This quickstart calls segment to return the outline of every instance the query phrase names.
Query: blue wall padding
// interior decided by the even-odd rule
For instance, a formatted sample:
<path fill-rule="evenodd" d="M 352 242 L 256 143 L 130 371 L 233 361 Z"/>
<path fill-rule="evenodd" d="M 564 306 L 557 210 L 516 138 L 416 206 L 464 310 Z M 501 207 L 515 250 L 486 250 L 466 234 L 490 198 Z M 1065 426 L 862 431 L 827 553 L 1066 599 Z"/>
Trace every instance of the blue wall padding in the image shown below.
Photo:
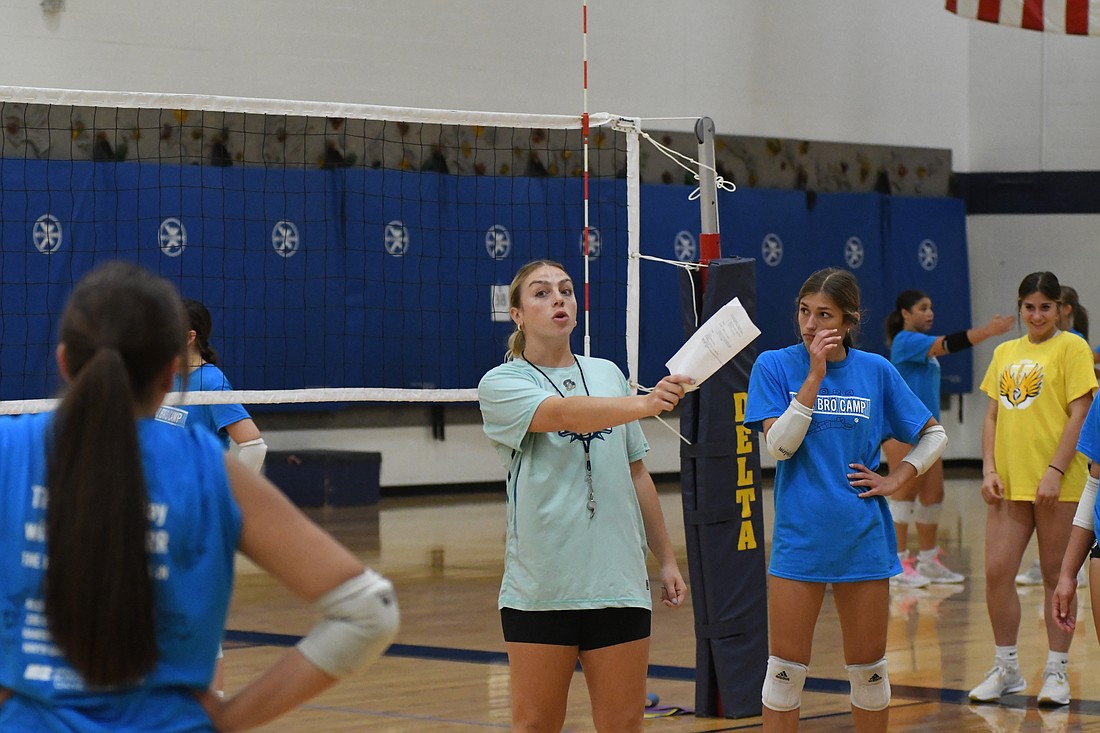
<path fill-rule="evenodd" d="M 722 254 L 757 259 L 758 324 L 763 332 L 758 342 L 760 350 L 784 347 L 798 340 L 794 310 L 798 290 L 809 274 L 824 267 L 839 266 L 854 272 L 861 287 L 863 314 L 858 347 L 888 356 L 884 341 L 884 319 L 893 309 L 897 293 L 913 287 L 931 294 L 936 315 L 933 333 L 942 335 L 970 327 L 970 292 L 964 206 L 958 199 L 885 196 L 873 193 L 808 195 L 802 191 L 743 190 L 718 196 Z M 672 355 L 683 341 L 668 321 L 665 297 L 674 282 L 665 265 L 642 262 L 641 382 L 653 385 L 664 373 L 663 362 L 654 352 Z M 688 201 L 689 186 L 642 186 L 642 252 L 673 260 L 673 241 L 678 231 L 698 226 L 698 201 Z M 941 360 L 943 392 L 958 393 L 972 391 L 972 354 L 967 351 Z"/>
<path fill-rule="evenodd" d="M 2 159 L 0 171 L 0 400 L 48 397 L 59 384 L 52 358 L 58 318 L 74 282 L 97 264 L 114 258 L 136 262 L 177 283 L 183 295 L 205 301 L 215 318 L 214 345 L 231 383 L 244 390 L 332 386 L 470 388 L 502 358 L 511 323 L 491 320 L 491 286 L 508 284 L 519 265 L 534 257 L 560 260 L 574 277 L 583 310 L 582 180 L 570 178 L 469 177 L 375 169 L 300 170 Z M 931 236 L 953 263 L 950 277 L 933 271 L 939 323 L 969 315 L 963 213 L 951 200 L 897 200 L 871 194 L 819 196 L 811 212 L 802 193 L 743 190 L 720 196 L 724 253 L 760 257 L 761 243 L 770 232 L 781 237 L 785 251 L 777 267 L 759 265 L 761 345 L 768 348 L 793 340 L 792 304 L 797 285 L 815 267 L 843 262 L 842 243 L 853 234 L 862 238 L 867 254 L 859 274 L 869 306 L 868 346 L 881 342 L 881 305 L 894 297 L 885 267 L 900 267 L 891 251 Z M 600 232 L 600 256 L 590 259 L 591 352 L 625 366 L 626 238 L 625 182 L 595 178 L 590 183 L 590 224 Z M 682 343 L 675 268 L 643 260 L 640 318 L 640 382 L 652 386 L 665 372 L 664 363 Z M 698 238 L 698 205 L 683 186 L 642 185 L 641 242 L 642 253 L 673 259 L 673 242 L 680 231 Z M 187 246 L 175 257 L 163 253 L 162 222 L 171 216 L 186 226 Z M 57 221 L 62 239 L 49 255 L 36 249 L 36 220 L 47 213 Z M 294 256 L 281 257 L 273 245 L 273 226 L 282 219 L 295 223 L 298 237 Z M 969 389 L 969 367 L 960 356 L 944 361 L 945 388 Z M 495 259 L 486 248 L 486 233 L 494 224 L 508 229 L 509 252 Z M 387 251 L 387 224 L 401 221 L 408 234 L 408 247 L 399 257 Z M 582 352 L 582 328 L 577 328 L 572 348 Z M 956 367 L 966 380 L 947 376 Z"/>

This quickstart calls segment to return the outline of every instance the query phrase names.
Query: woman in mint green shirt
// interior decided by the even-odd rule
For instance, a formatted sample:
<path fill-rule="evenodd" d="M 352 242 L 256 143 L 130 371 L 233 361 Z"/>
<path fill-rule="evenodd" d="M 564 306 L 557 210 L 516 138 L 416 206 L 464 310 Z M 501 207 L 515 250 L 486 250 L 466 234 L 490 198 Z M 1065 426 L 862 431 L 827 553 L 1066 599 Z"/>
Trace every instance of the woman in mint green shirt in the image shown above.
<path fill-rule="evenodd" d="M 578 310 L 571 279 L 560 264 L 540 260 L 521 267 L 510 287 L 510 314 L 517 327 L 509 342 L 509 360 L 487 373 L 478 387 L 485 430 L 507 469 L 507 524 L 505 570 L 498 602 L 509 656 L 514 729 L 560 729 L 564 722 L 569 686 L 578 658 L 586 675 L 597 730 L 641 730 L 649 649 L 651 590 L 646 566 L 647 546 L 660 564 L 660 598 L 669 607 L 681 607 L 687 592 L 665 525 L 654 484 L 642 460 L 649 447 L 636 420 L 673 409 L 683 395 L 687 376 L 665 377 L 650 394 L 633 396 L 619 368 L 609 361 L 573 355 L 569 342 Z"/>

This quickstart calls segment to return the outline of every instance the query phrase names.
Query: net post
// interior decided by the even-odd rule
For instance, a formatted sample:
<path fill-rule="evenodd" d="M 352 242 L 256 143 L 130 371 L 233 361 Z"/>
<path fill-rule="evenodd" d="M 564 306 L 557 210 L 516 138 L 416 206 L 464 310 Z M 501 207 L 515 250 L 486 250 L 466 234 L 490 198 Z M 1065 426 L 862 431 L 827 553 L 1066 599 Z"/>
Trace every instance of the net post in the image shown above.
<path fill-rule="evenodd" d="M 743 425 L 749 375 L 756 351 L 751 345 L 683 400 L 680 427 L 692 444 L 681 446 L 681 487 L 689 570 L 695 581 L 693 589 L 696 629 L 696 716 L 745 718 L 761 714 L 761 691 L 768 650 L 768 637 L 759 448 Z M 751 260 L 721 260 L 713 120 L 703 116 L 694 127 L 699 145 L 700 254 L 701 274 L 698 285 L 689 278 L 683 278 L 682 302 L 688 334 L 736 295 L 755 317 L 755 262 Z"/>
<path fill-rule="evenodd" d="M 698 143 L 700 219 L 700 264 L 704 265 L 721 257 L 717 199 L 717 185 L 714 146 L 715 127 L 712 118 L 702 117 L 696 121 L 695 132 Z M 705 289 L 706 272 L 704 269 L 701 278 Z"/>
<path fill-rule="evenodd" d="M 638 393 L 635 385 L 639 384 L 640 283 L 640 147 L 639 138 L 641 127 L 641 119 L 620 117 L 612 123 L 612 128 L 626 135 L 627 207 L 627 266 L 626 317 L 625 331 L 628 380 L 634 394 Z"/>
<path fill-rule="evenodd" d="M 583 154 L 583 209 L 584 239 L 584 325 L 583 352 L 586 357 L 591 355 L 590 308 L 589 292 L 590 276 L 590 262 L 589 239 L 590 230 L 589 209 L 589 121 L 588 98 L 588 13 L 587 0 L 582 0 L 582 132 Z"/>
<path fill-rule="evenodd" d="M 695 710 L 698 717 L 747 717 L 761 714 L 761 692 L 768 655 L 766 580 L 764 556 L 763 489 L 758 444 L 744 424 L 749 380 L 756 349 L 751 344 L 680 401 L 680 430 L 691 444 L 681 445 L 681 493 L 689 574 L 693 580 L 692 593 L 696 637 Z M 734 258 L 716 260 L 709 265 L 709 287 L 699 299 L 695 281 L 683 272 L 681 298 L 687 336 L 736 296 L 753 318 L 756 312 L 755 260 Z"/>

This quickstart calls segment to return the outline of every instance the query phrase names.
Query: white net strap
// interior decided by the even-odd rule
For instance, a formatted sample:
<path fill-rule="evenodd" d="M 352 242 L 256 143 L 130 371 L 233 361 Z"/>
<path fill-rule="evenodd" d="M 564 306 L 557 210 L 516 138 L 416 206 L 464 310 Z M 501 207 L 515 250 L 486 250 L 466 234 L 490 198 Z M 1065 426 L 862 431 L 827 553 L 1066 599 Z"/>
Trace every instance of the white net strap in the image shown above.
<path fill-rule="evenodd" d="M 477 402 L 477 389 L 419 389 L 369 388 L 308 388 L 287 390 L 249 390 L 174 392 L 167 395 L 163 404 L 170 405 L 209 404 L 286 404 L 360 402 L 425 402 L 436 403 Z M 56 409 L 59 399 L 35 399 L 0 401 L 0 414 L 19 414 L 43 412 Z"/>
<path fill-rule="evenodd" d="M 361 104 L 181 94 L 97 91 L 0 86 L 0 101 L 31 104 L 158 109 L 181 109 L 220 112 L 269 114 L 297 116 L 388 120 L 429 124 L 533 127 L 552 129 L 580 129 L 582 117 L 569 115 L 547 115 L 393 107 Z M 603 126 L 617 120 L 620 116 L 604 113 L 590 114 L 591 126 Z"/>
<path fill-rule="evenodd" d="M 659 257 L 638 253 L 631 255 L 638 259 L 643 259 L 674 266 L 691 271 L 707 268 L 710 265 L 696 262 L 687 262 Z"/>

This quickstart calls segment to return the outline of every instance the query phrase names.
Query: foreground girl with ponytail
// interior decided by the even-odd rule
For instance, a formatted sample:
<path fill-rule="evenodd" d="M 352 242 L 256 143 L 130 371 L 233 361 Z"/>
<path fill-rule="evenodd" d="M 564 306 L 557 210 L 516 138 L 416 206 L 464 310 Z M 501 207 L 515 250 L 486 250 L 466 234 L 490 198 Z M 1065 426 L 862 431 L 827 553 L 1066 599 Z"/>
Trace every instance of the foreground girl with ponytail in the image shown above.
<path fill-rule="evenodd" d="M 208 430 L 166 423 L 154 417 L 180 366 L 186 342 L 184 311 L 171 284 L 129 264 L 113 263 L 93 271 L 76 286 L 61 321 L 57 361 L 67 385 L 57 412 L 0 419 L 0 582 L 0 730 L 96 733 L 121 730 L 166 733 L 246 730 L 281 715 L 379 656 L 397 633 L 398 611 L 392 586 L 297 511 L 274 486 L 226 454 Z M 325 619 L 254 682 L 226 701 L 208 691 L 232 589 L 235 551 L 239 550 L 305 600 L 316 603 Z"/>

